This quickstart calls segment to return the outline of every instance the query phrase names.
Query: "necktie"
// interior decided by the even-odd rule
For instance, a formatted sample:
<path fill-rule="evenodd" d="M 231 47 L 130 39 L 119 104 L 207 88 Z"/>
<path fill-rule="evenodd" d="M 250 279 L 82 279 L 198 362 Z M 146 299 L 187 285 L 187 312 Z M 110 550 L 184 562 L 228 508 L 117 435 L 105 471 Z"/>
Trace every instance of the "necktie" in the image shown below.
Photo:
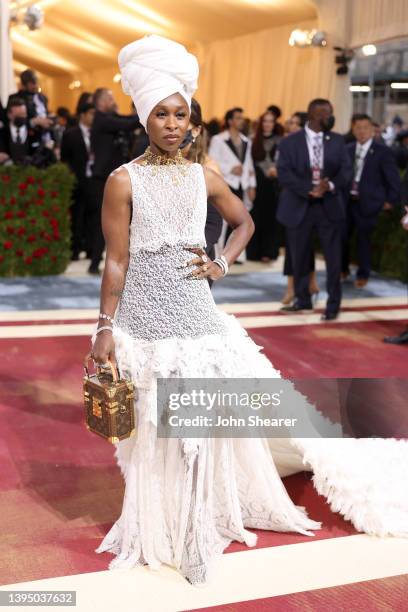
<path fill-rule="evenodd" d="M 352 185 L 351 190 L 351 194 L 357 198 L 359 194 L 359 188 L 358 184 L 361 176 L 363 160 L 362 151 L 362 146 L 357 142 L 354 163 L 354 173 Z"/>
<path fill-rule="evenodd" d="M 363 161 L 363 153 L 361 144 L 357 144 L 356 148 L 354 174 L 354 179 L 358 182 L 360 179 Z"/>
<path fill-rule="evenodd" d="M 322 146 L 321 139 L 319 135 L 315 135 L 314 137 L 313 150 L 313 164 L 312 164 L 314 168 L 321 168 L 321 152 Z"/>
<path fill-rule="evenodd" d="M 22 142 L 21 136 L 20 133 L 20 128 L 18 127 L 16 127 L 16 144 L 21 144 Z"/>
<path fill-rule="evenodd" d="M 318 185 L 321 179 L 322 157 L 322 143 L 319 135 L 315 134 L 312 145 L 312 185 Z"/>

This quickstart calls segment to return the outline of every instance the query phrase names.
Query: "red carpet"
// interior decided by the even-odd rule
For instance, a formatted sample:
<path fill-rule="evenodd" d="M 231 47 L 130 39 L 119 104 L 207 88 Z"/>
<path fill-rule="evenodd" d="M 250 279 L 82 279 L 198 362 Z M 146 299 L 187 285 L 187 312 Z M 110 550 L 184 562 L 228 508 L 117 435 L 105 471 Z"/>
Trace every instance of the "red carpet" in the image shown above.
<path fill-rule="evenodd" d="M 405 327 L 404 322 L 398 321 L 371 321 L 344 324 L 338 323 L 319 325 L 306 325 L 250 329 L 249 333 L 256 343 L 264 347 L 267 356 L 281 371 L 284 376 L 290 378 L 301 378 L 386 377 L 406 377 L 406 364 L 408 357 L 408 345 L 391 345 L 383 343 L 383 336 L 399 335 Z"/>
<path fill-rule="evenodd" d="M 2 430 L 0 487 L 2 502 L 2 545 L 0 549 L 0 583 L 4 584 L 107 569 L 112 554 L 97 555 L 94 550 L 120 513 L 123 493 L 123 481 L 113 459 L 113 446 L 87 431 L 83 424 L 83 410 L 81 398 L 82 372 L 81 362 L 90 345 L 90 337 L 60 337 L 52 338 L 0 339 L 0 421 Z M 385 333 L 396 333 L 401 326 L 397 323 L 368 323 L 347 325 L 291 327 L 253 330 L 251 334 L 255 341 L 265 346 L 267 354 L 285 374 L 300 377 L 335 376 L 395 376 L 405 371 L 406 347 L 386 346 L 380 340 Z M 314 491 L 308 475 L 299 474 L 285 480 L 288 490 L 297 504 L 306 506 L 312 518 L 323 521 L 324 527 L 315 538 L 331 538 L 355 533 L 351 526 L 330 512 L 325 502 Z M 258 547 L 273 546 L 311 540 L 302 536 L 259 531 Z M 233 542 L 227 552 L 246 550 L 245 546 Z"/>
<path fill-rule="evenodd" d="M 406 611 L 408 598 L 408 575 L 402 575 L 334 587 L 273 597 L 203 608 L 196 610 L 184 610 L 183 612 L 313 612 L 377 612 Z"/>

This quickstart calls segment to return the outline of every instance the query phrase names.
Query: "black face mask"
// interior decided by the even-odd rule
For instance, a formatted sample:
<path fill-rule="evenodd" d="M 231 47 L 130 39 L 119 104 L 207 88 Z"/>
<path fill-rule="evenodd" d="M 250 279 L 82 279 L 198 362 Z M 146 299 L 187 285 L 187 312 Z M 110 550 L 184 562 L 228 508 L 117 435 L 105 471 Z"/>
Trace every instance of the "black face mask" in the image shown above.
<path fill-rule="evenodd" d="M 15 127 L 18 128 L 19 128 L 23 127 L 26 123 L 26 119 L 25 119 L 22 117 L 16 117 L 13 122 Z"/>
<path fill-rule="evenodd" d="M 335 123 L 335 119 L 334 115 L 332 115 L 325 121 L 321 121 L 322 129 L 325 132 L 331 131 L 333 128 Z"/>
<path fill-rule="evenodd" d="M 194 139 L 192 134 L 192 130 L 191 129 L 187 130 L 187 131 L 183 140 L 179 147 L 181 149 L 185 148 L 187 146 L 191 143 L 192 143 Z"/>

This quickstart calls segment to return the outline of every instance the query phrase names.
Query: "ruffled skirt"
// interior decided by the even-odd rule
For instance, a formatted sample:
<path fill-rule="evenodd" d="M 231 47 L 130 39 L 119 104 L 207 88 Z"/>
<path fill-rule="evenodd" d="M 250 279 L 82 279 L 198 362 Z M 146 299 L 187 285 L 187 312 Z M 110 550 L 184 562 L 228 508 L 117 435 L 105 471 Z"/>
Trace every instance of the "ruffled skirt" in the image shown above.
<path fill-rule="evenodd" d="M 193 585 L 205 582 L 216 559 L 233 539 L 254 547 L 257 538 L 248 528 L 288 531 L 310 535 L 322 525 L 308 517 L 304 508 L 295 506 L 288 495 L 280 476 L 304 469 L 314 471 L 313 482 L 318 492 L 326 497 L 332 509 L 352 521 L 357 530 L 378 535 L 408 535 L 408 488 L 405 481 L 408 468 L 408 445 L 407 441 L 303 438 L 284 439 L 248 438 L 157 438 L 157 378 L 177 377 L 192 378 L 276 378 L 280 376 L 235 318 L 217 309 L 206 281 L 185 280 L 184 261 L 192 257 L 183 247 L 166 247 L 155 253 L 140 252 L 132 257 L 113 329 L 116 357 L 121 375 L 133 381 L 138 394 L 135 404 L 137 427 L 135 436 L 115 444 L 115 458 L 126 483 L 121 514 L 95 551 L 115 554 L 108 569 L 127 568 L 146 563 L 155 570 L 163 563 L 177 568 Z"/>

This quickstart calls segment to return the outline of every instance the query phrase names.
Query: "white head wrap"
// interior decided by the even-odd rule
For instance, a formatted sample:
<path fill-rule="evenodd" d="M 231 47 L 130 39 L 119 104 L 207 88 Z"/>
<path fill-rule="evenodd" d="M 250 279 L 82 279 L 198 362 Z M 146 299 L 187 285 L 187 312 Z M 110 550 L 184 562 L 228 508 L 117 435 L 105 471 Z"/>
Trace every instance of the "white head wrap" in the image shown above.
<path fill-rule="evenodd" d="M 191 99 L 196 88 L 199 70 L 196 57 L 187 51 L 183 45 L 157 35 L 149 35 L 127 45 L 121 49 L 118 58 L 118 62 L 121 73 L 121 80 L 124 93 L 131 96 L 135 105 L 141 123 L 146 128 L 147 120 L 153 108 L 160 102 L 172 94 L 177 93 L 181 94 L 191 108 Z"/>

